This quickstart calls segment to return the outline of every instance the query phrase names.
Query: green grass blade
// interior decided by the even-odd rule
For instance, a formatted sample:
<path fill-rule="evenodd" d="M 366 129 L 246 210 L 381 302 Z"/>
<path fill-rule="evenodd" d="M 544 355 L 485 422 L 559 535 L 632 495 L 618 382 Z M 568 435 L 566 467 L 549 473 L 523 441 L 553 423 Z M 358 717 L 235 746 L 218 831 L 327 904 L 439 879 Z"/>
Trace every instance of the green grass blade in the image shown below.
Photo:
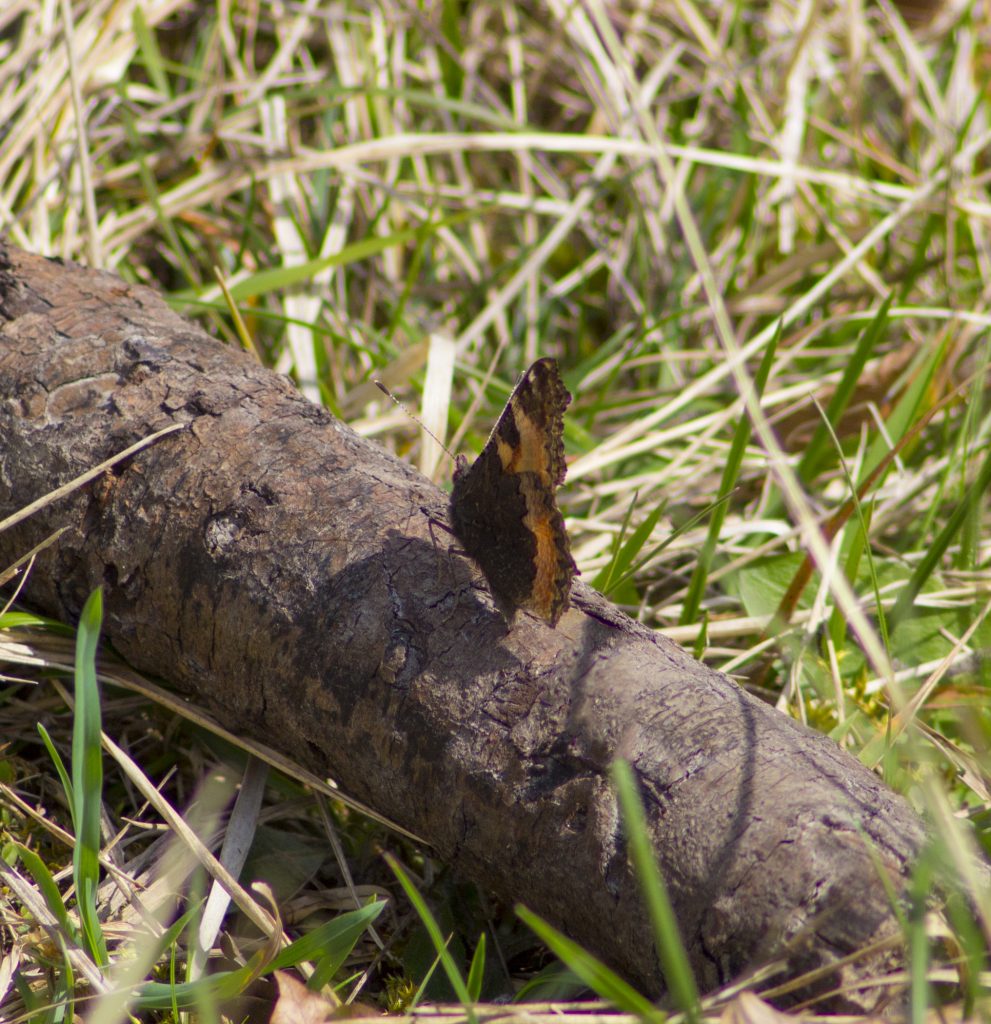
<path fill-rule="evenodd" d="M 736 486 L 746 449 L 752 433 L 752 424 L 744 410 L 736 429 L 723 473 L 717 498 L 705 540 L 700 551 L 692 574 L 680 619 L 681 624 L 688 625 L 696 621 L 706 587 L 709 573 L 718 544 L 719 537 L 729 506 L 728 499 Z M 754 381 L 755 389 L 758 397 L 762 396 L 772 366 L 781 332 L 780 326 L 766 348 Z"/>
<path fill-rule="evenodd" d="M 700 661 L 703 659 L 708 643 L 709 609 L 703 609 L 698 625 L 699 627 L 693 647 L 693 656 Z"/>
<path fill-rule="evenodd" d="M 62 1021 L 73 1021 L 77 1018 L 74 1013 L 75 1001 L 72 996 L 76 990 L 75 974 L 65 941 L 65 935 L 60 933 L 58 937 L 60 947 L 62 954 L 62 962 L 63 970 L 57 975 L 52 996 L 52 1003 L 57 1009 L 52 1019 L 58 1024 Z"/>
<path fill-rule="evenodd" d="M 613 550 L 609 563 L 598 572 L 591 582 L 593 588 L 607 594 L 607 588 L 611 588 L 614 577 L 619 574 L 618 565 L 626 536 L 639 493 L 635 490 L 625 513 L 619 531 L 614 538 L 612 546 Z"/>
<path fill-rule="evenodd" d="M 285 969 L 306 961 L 346 948 L 345 956 L 349 954 L 362 934 L 379 916 L 386 906 L 384 901 L 378 900 L 353 911 L 343 913 L 298 939 L 280 951 L 269 966 L 269 970 Z"/>
<path fill-rule="evenodd" d="M 604 593 L 615 593 L 658 554 L 685 533 L 689 532 L 716 509 L 728 502 L 729 496 L 728 496 L 706 506 L 688 520 L 681 524 L 659 543 L 652 548 L 644 555 L 638 558 L 639 545 L 649 537 L 658 519 L 665 510 L 663 506 L 651 512 L 644 524 L 637 528 L 637 533 L 643 532 L 644 536 L 642 541 L 635 535 L 628 543 L 631 551 L 628 561 L 625 552 L 620 553 L 618 562 L 625 563 L 625 568 L 621 568 L 619 573 L 608 582 L 608 590 Z"/>
<path fill-rule="evenodd" d="M 664 506 L 659 506 L 651 511 L 642 523 L 636 527 L 627 540 L 626 535 L 639 494 L 635 493 L 626 511 L 620 531 L 616 538 L 613 555 L 609 562 L 594 578 L 591 585 L 602 593 L 607 594 L 616 587 L 626 575 L 635 558 L 651 535 L 664 510 Z"/>
<path fill-rule="evenodd" d="M 898 443 L 919 417 L 936 372 L 943 363 L 949 342 L 945 339 L 923 367 L 917 366 L 910 383 L 885 422 L 886 432 L 876 436 L 870 446 L 862 465 L 860 482 L 867 479 L 888 453 L 890 446 Z"/>
<path fill-rule="evenodd" d="M 960 440 L 962 478 L 966 478 L 966 468 L 971 457 L 984 446 L 980 428 L 986 417 L 985 383 L 991 359 L 991 346 L 986 342 L 979 356 L 979 372 L 975 374 L 966 405 Z M 961 533 L 961 541 L 955 563 L 957 568 L 966 571 L 976 571 L 980 562 L 981 539 L 984 531 L 983 512 L 983 493 L 974 492 L 970 513 L 966 518 Z M 948 473 L 957 460 L 951 458 L 948 462 Z"/>
<path fill-rule="evenodd" d="M 844 475 L 857 518 L 859 529 L 854 531 L 851 538 L 845 540 L 846 557 L 844 563 L 845 574 L 851 585 L 855 585 L 861 558 L 866 556 L 882 644 L 886 652 L 890 653 L 890 637 L 882 600 L 877 569 L 869 541 L 869 529 L 873 508 L 865 510 L 859 496 L 857 487 L 843 454 L 841 445 L 835 433 L 832 419 L 816 404 L 822 416 L 821 426 L 826 432 L 833 444 Z M 830 617 L 829 630 L 834 644 L 839 649 L 847 630 L 846 622 L 841 609 L 837 606 Z"/>
<path fill-rule="evenodd" d="M 618 759 L 611 765 L 611 776 L 620 805 L 630 853 L 647 906 L 653 929 L 655 945 L 668 989 L 687 1020 L 693 1024 L 701 1020 L 699 994 L 662 875 L 651 842 L 643 809 L 632 770 L 624 760 Z"/>
<path fill-rule="evenodd" d="M 661 1024 L 668 1019 L 666 1015 L 598 959 L 525 907 L 517 905 L 516 912 L 524 922 L 578 978 L 601 998 L 622 1010 L 649 1024 Z"/>
<path fill-rule="evenodd" d="M 893 290 L 883 301 L 876 315 L 862 333 L 852 355 L 846 365 L 838 385 L 827 406 L 825 420 L 820 422 L 797 467 L 797 475 L 808 484 L 815 476 L 831 438 L 827 425 L 838 424 L 849 403 L 862 374 L 864 367 L 871 357 L 878 342 L 883 336 L 888 324 L 889 312 L 894 296 Z"/>
<path fill-rule="evenodd" d="M 463 94 L 464 71 L 459 58 L 465 48 L 461 35 L 461 28 L 463 17 L 462 8 L 458 0 L 442 0 L 440 24 L 441 30 L 448 46 L 438 49 L 439 62 L 446 95 L 453 100 L 459 100 Z"/>
<path fill-rule="evenodd" d="M 220 1003 L 238 996 L 257 976 L 256 966 L 251 962 L 234 971 L 225 971 L 204 976 L 192 982 L 148 982 L 142 985 L 133 1000 L 132 1007 L 137 1010 L 181 1010 L 201 1007 L 205 1004 Z"/>
<path fill-rule="evenodd" d="M 173 952 L 183 932 L 187 926 L 198 921 L 202 908 L 202 900 L 191 907 L 171 924 L 156 941 L 156 952 L 149 958 L 151 963 L 156 963 L 170 948 Z"/>
<path fill-rule="evenodd" d="M 73 795 L 74 791 L 69 773 L 45 726 L 40 721 L 37 725 L 39 733 L 58 774 L 66 796 L 71 815 L 73 819 L 73 827 L 77 828 L 75 820 L 75 804 Z"/>
<path fill-rule="evenodd" d="M 969 516 L 978 497 L 986 493 L 991 483 L 991 447 L 985 454 L 984 461 L 975 480 L 958 503 L 943 528 L 927 548 L 908 582 L 899 595 L 889 617 L 890 627 L 893 632 L 906 617 L 925 583 L 936 568 L 951 543 Z"/>
<path fill-rule="evenodd" d="M 52 632 L 57 635 L 71 636 L 74 632 L 64 624 L 55 620 L 29 612 L 12 610 L 0 616 L 0 628 L 11 629 L 38 627 Z"/>
<path fill-rule="evenodd" d="M 468 993 L 473 1003 L 478 1002 L 481 998 L 486 962 L 486 935 L 482 931 L 471 962 L 467 982 Z"/>
<path fill-rule="evenodd" d="M 396 858 L 389 854 L 385 854 L 385 858 L 424 925 L 438 955 L 449 982 L 454 990 L 470 1021 L 474 1024 L 476 1018 L 469 990 L 456 965 L 436 919 L 409 877 Z"/>
<path fill-rule="evenodd" d="M 229 289 L 231 293 L 239 302 L 255 298 L 273 291 L 308 283 L 322 270 L 367 260 L 384 252 L 420 239 L 424 230 L 424 224 L 395 231 L 384 237 L 372 236 L 343 247 L 335 253 L 289 266 L 282 266 L 258 272 L 240 281 Z M 436 232 L 475 218 L 484 218 L 487 210 L 484 205 L 474 209 L 455 213 L 445 218 L 438 217 L 430 222 L 430 227 Z M 198 291 L 186 290 L 172 294 L 168 299 L 174 308 L 198 301 Z M 218 308 L 226 308 L 224 304 L 218 304 Z"/>
<path fill-rule="evenodd" d="M 570 969 L 558 961 L 554 961 L 528 979 L 511 999 L 514 1004 L 530 1002 L 560 1002 L 578 999 L 585 992 L 586 986 Z"/>
<path fill-rule="evenodd" d="M 42 996 L 42 990 L 38 990 L 31 982 L 29 973 L 24 971 L 15 971 L 11 981 L 11 985 L 23 1004 L 25 1011 L 21 1016 L 21 1020 L 33 1023 L 49 1020 L 45 1015 L 47 999 Z"/>
<path fill-rule="evenodd" d="M 862 514 L 860 521 L 861 527 L 853 533 L 848 542 L 844 537 L 846 549 L 844 553 L 843 570 L 848 581 L 856 581 L 862 560 L 869 545 L 869 534 L 863 523 L 869 528 L 871 513 L 870 507 L 865 518 Z M 830 616 L 828 627 L 832 642 L 837 650 L 841 649 L 848 630 L 846 618 L 842 609 L 837 605 Z M 858 508 L 862 507 L 858 501 Z"/>
<path fill-rule="evenodd" d="M 168 77 L 165 71 L 163 58 L 154 33 L 149 26 L 142 7 L 137 6 L 132 17 L 132 27 L 143 61 L 144 67 L 154 88 L 163 96 L 172 98 Z"/>
<path fill-rule="evenodd" d="M 916 865 L 912 875 L 910 891 L 910 905 L 908 919 L 908 964 L 910 979 L 910 1020 L 916 1024 L 925 1024 L 932 1001 L 932 994 L 927 975 L 930 961 L 929 952 L 929 937 L 927 933 L 926 920 L 933 887 L 933 867 L 928 858 L 922 857 Z"/>
<path fill-rule="evenodd" d="M 73 861 L 73 875 L 76 888 L 80 921 L 89 953 L 99 965 L 106 966 L 108 962 L 106 946 L 96 906 L 99 877 L 100 823 L 103 777 L 102 764 L 100 696 L 96 671 L 96 655 L 102 618 L 102 592 L 99 588 L 90 595 L 83 609 L 78 628 L 76 644 L 72 762 L 73 816 L 76 831 Z"/>
<path fill-rule="evenodd" d="M 986 989 L 982 984 L 981 980 L 986 961 L 986 950 L 980 927 L 973 914 L 971 906 L 965 893 L 959 891 L 950 893 L 946 907 L 955 937 L 963 952 L 964 968 L 961 972 L 965 987 L 962 1020 L 974 1019 L 974 1007 L 978 1000 L 986 998 Z"/>
<path fill-rule="evenodd" d="M 16 841 L 11 844 L 15 850 L 25 869 L 34 881 L 46 905 L 56 919 L 62 932 L 78 945 L 80 936 L 77 929 L 73 923 L 64 902 L 61 892 L 48 867 L 37 853 L 24 845 Z"/>
<path fill-rule="evenodd" d="M 414 995 L 407 1006 L 409 1010 L 414 1010 L 425 996 L 430 982 L 437 968 L 441 962 L 441 956 L 438 953 L 425 973 Z M 450 944 L 450 937 L 445 944 L 445 948 Z"/>
<path fill-rule="evenodd" d="M 188 982 L 177 982 L 176 978 L 180 968 L 175 944 L 180 932 L 189 924 L 196 924 L 201 905 L 191 909 L 164 934 L 158 942 L 159 949 L 170 949 L 167 982 L 146 982 L 139 987 L 130 1003 L 135 1009 L 172 1011 L 173 1016 L 186 1009 L 194 1009 L 201 1020 L 219 1020 L 215 1006 L 238 996 L 257 978 L 276 969 L 275 958 L 266 962 L 267 950 L 259 949 L 246 964 L 234 970 L 215 972 Z"/>
<path fill-rule="evenodd" d="M 290 967 L 307 960 L 318 962 L 308 986 L 317 990 L 330 983 L 370 924 L 379 916 L 387 904 L 383 901 L 378 901 L 354 911 L 345 912 L 292 943 L 276 956 L 265 972 Z"/>
<path fill-rule="evenodd" d="M 197 280 L 196 270 L 173 220 L 168 214 L 162 202 L 157 180 L 154 173 L 148 165 L 148 159 L 141 133 L 134 121 L 128 103 L 123 102 L 120 109 L 121 124 L 127 134 L 136 163 L 139 178 L 146 197 L 155 214 L 156 220 L 164 235 L 169 249 L 187 280 L 195 284 Z"/>

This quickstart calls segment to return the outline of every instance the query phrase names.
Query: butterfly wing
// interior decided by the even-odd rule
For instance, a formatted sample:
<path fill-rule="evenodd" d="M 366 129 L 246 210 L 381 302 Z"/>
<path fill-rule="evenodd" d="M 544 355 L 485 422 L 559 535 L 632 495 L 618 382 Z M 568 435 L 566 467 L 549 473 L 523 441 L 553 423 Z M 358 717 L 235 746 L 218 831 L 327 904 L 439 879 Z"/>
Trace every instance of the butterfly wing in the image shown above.
<path fill-rule="evenodd" d="M 469 555 L 479 563 L 500 605 L 510 613 L 522 607 L 555 625 L 568 606 L 572 578 L 577 572 L 563 520 L 555 500 L 555 490 L 566 474 L 563 440 L 563 414 L 571 400 L 553 358 L 535 361 L 519 381 L 479 457 L 470 467 L 460 458 L 456 466 L 451 501 L 452 528 Z"/>

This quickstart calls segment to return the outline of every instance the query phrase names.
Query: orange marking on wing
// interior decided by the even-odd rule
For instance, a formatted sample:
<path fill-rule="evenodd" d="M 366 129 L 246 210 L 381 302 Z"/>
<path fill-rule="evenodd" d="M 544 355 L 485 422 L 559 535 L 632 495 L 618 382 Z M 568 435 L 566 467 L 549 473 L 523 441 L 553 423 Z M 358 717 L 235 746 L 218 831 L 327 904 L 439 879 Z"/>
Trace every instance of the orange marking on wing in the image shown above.
<path fill-rule="evenodd" d="M 520 439 L 519 445 L 515 447 L 496 437 L 497 449 L 503 469 L 508 473 L 532 472 L 538 474 L 544 482 L 549 479 L 548 458 L 544 435 L 534 422 L 517 410 L 513 410 L 514 420 Z"/>
<path fill-rule="evenodd" d="M 528 514 L 524 519 L 524 524 L 536 539 L 536 553 L 534 558 L 536 573 L 533 588 L 532 604 L 537 612 L 546 618 L 550 616 L 557 594 L 556 578 L 557 574 L 557 546 L 555 533 L 548 517 Z"/>

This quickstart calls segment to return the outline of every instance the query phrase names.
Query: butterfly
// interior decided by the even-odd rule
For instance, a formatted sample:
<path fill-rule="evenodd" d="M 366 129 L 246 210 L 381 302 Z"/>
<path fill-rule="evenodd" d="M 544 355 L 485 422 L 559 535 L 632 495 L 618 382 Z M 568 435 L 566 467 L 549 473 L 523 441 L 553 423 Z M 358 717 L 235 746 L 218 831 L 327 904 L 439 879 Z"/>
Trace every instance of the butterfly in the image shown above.
<path fill-rule="evenodd" d="M 463 455 L 456 459 L 450 503 L 450 517 L 454 535 L 482 569 L 499 607 L 511 620 L 519 608 L 528 611 L 554 627 L 569 606 L 572 578 L 578 574 L 562 516 L 556 505 L 555 492 L 566 475 L 563 440 L 563 414 L 571 400 L 554 359 L 542 358 L 533 363 L 519 380 L 478 458 L 471 465 Z"/>

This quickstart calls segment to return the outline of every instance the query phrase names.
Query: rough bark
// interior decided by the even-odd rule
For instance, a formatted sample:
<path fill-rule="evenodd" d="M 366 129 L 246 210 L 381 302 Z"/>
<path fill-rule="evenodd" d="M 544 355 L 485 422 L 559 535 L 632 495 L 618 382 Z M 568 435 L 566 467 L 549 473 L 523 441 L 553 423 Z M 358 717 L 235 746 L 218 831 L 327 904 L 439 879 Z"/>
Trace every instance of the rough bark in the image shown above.
<path fill-rule="evenodd" d="M 8 564 L 61 525 L 70 527 L 32 573 L 25 596 L 38 608 L 72 622 L 94 586 L 105 585 L 107 636 L 125 658 L 205 703 L 225 725 L 263 739 L 422 837 L 462 874 L 508 899 L 524 902 L 653 994 L 664 990 L 636 882 L 629 865 L 606 770 L 620 754 L 636 769 L 657 853 L 699 983 L 708 990 L 788 948 L 792 972 L 830 962 L 898 931 L 866 843 L 897 885 L 905 879 L 924 832 L 908 805 L 831 741 L 793 723 L 667 641 L 632 622 L 578 582 L 573 607 L 554 630 L 524 615 L 508 630 L 472 563 L 431 538 L 428 517 L 446 516 L 445 497 L 418 474 L 304 399 L 287 382 L 173 314 L 153 292 L 102 273 L 0 247 L 0 519 L 170 421 L 190 425 L 119 466 L 115 472 L 0 536 L 0 566 Z M 898 954 L 884 953 L 843 968 L 829 983 L 858 983 Z M 833 1007 L 870 1007 L 877 992 L 849 990 Z"/>

